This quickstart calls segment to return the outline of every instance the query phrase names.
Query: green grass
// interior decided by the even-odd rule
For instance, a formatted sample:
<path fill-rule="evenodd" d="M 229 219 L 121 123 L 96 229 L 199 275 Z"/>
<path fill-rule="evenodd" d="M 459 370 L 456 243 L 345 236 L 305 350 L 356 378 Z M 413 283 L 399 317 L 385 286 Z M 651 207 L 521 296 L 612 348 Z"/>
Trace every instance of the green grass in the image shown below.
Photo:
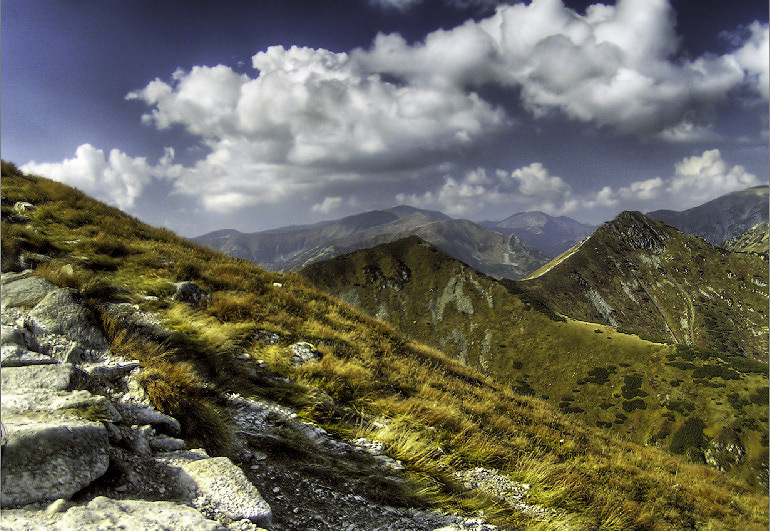
<path fill-rule="evenodd" d="M 18 246 L 24 252 L 46 250 L 55 261 L 38 272 L 57 281 L 89 289 L 91 305 L 99 312 L 114 351 L 140 360 L 146 368 L 142 382 L 156 407 L 179 418 L 186 436 L 217 454 L 228 454 L 230 425 L 220 401 L 223 392 L 269 398 L 298 410 L 301 416 L 350 437 L 365 436 L 388 443 L 390 455 L 404 461 L 408 483 L 380 493 L 390 503 L 406 503 L 471 513 L 484 510 L 488 519 L 506 529 L 711 529 L 762 529 L 768 527 L 767 496 L 752 490 L 750 485 L 650 447 L 639 446 L 559 412 L 547 401 L 514 393 L 509 386 L 419 342 L 317 290 L 299 275 L 279 275 L 191 244 L 166 230 L 149 227 L 68 187 L 39 177 L 24 178 L 4 173 L 1 187 L 5 202 L 25 200 L 38 204 L 26 231 L 3 232 L 3 246 Z M 579 398 L 606 390 L 619 393 L 624 374 L 640 373 L 653 357 L 662 365 L 669 348 L 607 330 L 596 335 L 596 325 L 554 321 L 535 309 L 508 308 L 544 319 L 538 322 L 551 335 L 539 344 L 517 345 L 522 380 L 534 385 L 535 363 L 547 367 L 554 348 L 566 343 L 591 356 L 558 369 L 568 391 L 552 394 L 561 398 L 595 367 L 617 365 L 605 351 L 624 347 L 634 354 L 626 371 L 609 374 L 607 383 L 583 385 Z M 547 522 L 538 522 L 477 493 L 458 489 L 453 472 L 475 466 L 495 468 L 515 479 L 532 484 L 532 499 L 557 511 Z M 105 297 L 120 298 L 161 316 L 172 334 L 161 341 L 140 335 L 100 308 Z M 166 286 L 184 277 L 195 277 L 200 286 L 214 293 L 209 304 L 196 309 L 170 300 Z M 311 341 L 323 354 L 321 361 L 300 367 L 291 365 L 289 345 L 297 340 Z M 235 355 L 245 352 L 268 365 L 250 370 Z M 90 265 L 98 255 L 116 260 L 113 269 L 95 269 Z M 259 340 L 260 329 L 279 334 L 278 344 L 268 345 Z M 72 223 L 79 209 L 89 213 L 87 223 Z M 645 379 L 640 386 L 655 397 L 651 384 Z M 750 390 L 765 386 L 746 381 Z M 147 300 L 150 290 L 158 299 Z"/>

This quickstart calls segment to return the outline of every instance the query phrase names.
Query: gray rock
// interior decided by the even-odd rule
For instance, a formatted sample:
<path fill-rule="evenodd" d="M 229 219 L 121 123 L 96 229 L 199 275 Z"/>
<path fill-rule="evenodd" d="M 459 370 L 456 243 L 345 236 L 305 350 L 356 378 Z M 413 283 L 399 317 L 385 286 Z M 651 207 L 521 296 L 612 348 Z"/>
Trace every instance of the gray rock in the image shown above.
<path fill-rule="evenodd" d="M 149 445 L 153 452 L 172 452 L 186 449 L 186 445 L 185 441 L 181 439 L 160 435 L 149 440 Z"/>
<path fill-rule="evenodd" d="M 22 201 L 19 201 L 14 204 L 14 211 L 21 213 L 29 211 L 33 211 L 37 209 L 35 205 L 31 203 Z"/>
<path fill-rule="evenodd" d="M 50 293 L 59 288 L 47 280 L 41 277 L 31 276 L 3 284 L 0 288 L 0 304 L 3 308 L 10 307 L 30 307 L 35 305 Z"/>
<path fill-rule="evenodd" d="M 172 297 L 172 300 L 183 302 L 195 306 L 199 305 L 201 301 L 208 298 L 210 295 L 194 283 L 192 282 L 181 282 L 175 284 L 176 291 Z"/>
<path fill-rule="evenodd" d="M 53 334 L 60 335 L 76 343 L 84 349 L 104 351 L 108 349 L 108 345 L 90 310 L 84 305 L 78 292 L 72 289 L 62 288 L 51 292 L 30 311 L 27 320 L 28 327 L 36 334 Z"/>
<path fill-rule="evenodd" d="M 187 474 L 194 484 L 200 497 L 198 503 L 212 507 L 215 512 L 234 520 L 246 519 L 261 525 L 270 525 L 272 517 L 271 508 L 261 496 L 258 490 L 248 480 L 240 468 L 236 466 L 228 459 L 224 457 L 218 457 L 183 463 L 182 470 Z"/>
<path fill-rule="evenodd" d="M 20 415 L 4 415 L 3 422 L 5 429 L 1 467 L 2 477 L 2 508 L 70 497 L 106 472 L 109 462 L 108 450 L 109 446 L 107 431 L 102 424 L 69 418 L 52 416 L 42 417 L 38 415 L 31 417 Z"/>
<path fill-rule="evenodd" d="M 38 389 L 43 388 L 55 391 L 72 390 L 84 386 L 87 375 L 70 364 L 42 365 L 4 368 L 0 373 L 0 381 L 4 392 L 19 389 Z"/>
<path fill-rule="evenodd" d="M 198 511 L 193 508 L 171 502 L 162 501 L 114 500 L 101 496 L 94 499 L 85 506 L 73 507 L 66 512 L 56 526 L 58 530 L 100 531 L 112 529 L 125 529 L 135 531 L 222 531 L 226 529 L 216 522 L 206 518 Z"/>
<path fill-rule="evenodd" d="M 291 345 L 290 349 L 293 354 L 291 358 L 292 365 L 299 366 L 317 360 L 321 358 L 321 354 L 312 344 L 305 342 L 298 342 Z"/>
<path fill-rule="evenodd" d="M 278 343 L 280 339 L 279 335 L 273 332 L 266 330 L 257 330 L 257 339 L 262 343 L 268 345 L 274 345 Z"/>
<path fill-rule="evenodd" d="M 27 278 L 34 276 L 34 270 L 29 269 L 19 272 L 12 272 L 2 273 L 0 276 L 0 284 L 4 285 L 8 283 Z"/>
<path fill-rule="evenodd" d="M 41 254 L 27 252 L 22 255 L 19 260 L 20 266 L 24 269 L 33 269 L 37 268 L 41 264 L 51 262 L 52 258 L 49 256 Z"/>
<path fill-rule="evenodd" d="M 68 391 L 54 391 L 50 389 L 42 388 L 35 389 L 24 388 L 2 392 L 2 414 L 14 413 L 16 414 L 32 412 L 61 412 L 68 413 L 73 416 L 87 416 L 89 420 L 99 420 L 113 422 L 119 422 L 123 420 L 111 402 L 103 396 L 93 395 L 86 390 Z"/>
<path fill-rule="evenodd" d="M 16 367 L 32 365 L 55 364 L 56 360 L 44 354 L 30 351 L 23 347 L 7 345 L 0 347 L 0 366 L 5 367 Z"/>
<path fill-rule="evenodd" d="M 84 369 L 92 378 L 112 382 L 124 377 L 131 373 L 134 370 L 140 367 L 140 363 L 137 361 L 129 361 L 125 362 L 120 362 L 112 364 L 101 364 L 84 367 Z"/>
<path fill-rule="evenodd" d="M 19 327 L 3 325 L 0 331 L 0 345 L 5 346 L 19 346 L 31 350 L 37 351 L 38 347 L 37 341 L 35 339 L 29 332 Z"/>
<path fill-rule="evenodd" d="M 115 403 L 116 408 L 124 420 L 125 423 L 131 425 L 150 425 L 163 432 L 173 435 L 177 435 L 181 433 L 181 426 L 177 420 L 172 417 L 163 414 L 151 407 L 139 404 L 133 404 L 122 402 Z"/>

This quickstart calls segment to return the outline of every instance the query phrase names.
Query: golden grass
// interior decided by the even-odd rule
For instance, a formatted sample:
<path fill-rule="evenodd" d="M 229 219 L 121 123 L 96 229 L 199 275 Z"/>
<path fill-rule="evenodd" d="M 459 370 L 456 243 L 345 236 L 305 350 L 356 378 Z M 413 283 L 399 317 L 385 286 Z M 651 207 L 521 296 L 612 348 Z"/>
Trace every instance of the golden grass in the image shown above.
<path fill-rule="evenodd" d="M 136 335 L 119 320 L 101 313 L 105 332 L 115 353 L 142 361 L 146 371 L 142 381 L 155 407 L 180 419 L 186 437 L 198 440 L 214 453 L 227 454 L 231 443 L 227 421 L 218 405 L 218 393 L 233 391 L 248 396 L 265 396 L 301 410 L 303 416 L 353 437 L 363 436 L 385 442 L 388 454 L 404 462 L 415 489 L 410 500 L 468 513 L 484 510 L 488 519 L 506 529 L 628 529 L 647 530 L 692 529 L 768 529 L 767 496 L 750 491 L 747 485 L 651 448 L 637 446 L 563 416 L 544 401 L 515 394 L 506 387 L 438 351 L 405 338 L 393 329 L 314 289 L 296 274 L 278 275 L 189 243 L 165 230 L 148 227 L 67 187 L 41 178 L 3 177 L 3 193 L 7 201 L 33 199 L 48 208 L 32 219 L 43 241 L 33 241 L 37 234 L 19 227 L 3 230 L 3 247 L 42 246 L 58 259 L 38 273 L 72 283 L 62 266 L 72 264 L 74 277 L 103 282 L 146 309 L 158 312 L 174 334 L 163 344 Z M 454 472 L 476 466 L 495 468 L 517 480 L 532 484 L 531 499 L 554 510 L 545 523 L 531 519 L 476 492 L 464 492 L 454 480 Z M 215 294 L 209 304 L 198 310 L 167 300 L 167 288 L 155 290 L 160 301 L 143 300 L 151 286 L 166 286 L 182 277 L 191 277 Z M 316 343 L 324 357 L 318 362 L 295 368 L 290 362 L 289 344 L 302 339 Z M 76 251 L 90 258 L 101 254 L 115 260 L 116 269 L 98 271 L 82 266 L 68 254 L 66 241 L 82 240 Z M 267 362 L 272 373 L 289 378 L 290 383 L 246 373 L 234 356 L 242 351 Z M 281 335 L 278 345 L 265 345 L 254 339 L 258 330 L 271 330 Z M 94 225 L 67 222 L 79 208 L 89 212 Z M 93 290 L 95 308 L 103 290 Z"/>

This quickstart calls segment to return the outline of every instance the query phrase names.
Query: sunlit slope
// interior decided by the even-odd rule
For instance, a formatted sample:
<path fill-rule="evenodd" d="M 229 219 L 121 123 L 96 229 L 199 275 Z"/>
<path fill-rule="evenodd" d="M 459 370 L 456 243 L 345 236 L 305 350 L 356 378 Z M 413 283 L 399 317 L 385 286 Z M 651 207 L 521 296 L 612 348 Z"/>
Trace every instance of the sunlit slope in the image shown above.
<path fill-rule="evenodd" d="M 503 529 L 651 529 L 762 529 L 767 527 L 767 496 L 754 494 L 749 485 L 703 467 L 688 465 L 657 450 L 627 443 L 557 412 L 545 402 L 514 393 L 501 384 L 435 350 L 406 339 L 402 334 L 317 291 L 297 275 L 276 275 L 190 243 L 165 230 L 149 227 L 68 187 L 40 178 L 23 178 L 4 163 L 2 183 L 2 251 L 4 272 L 20 267 L 19 257 L 52 281 L 81 290 L 101 318 L 116 353 L 138 357 L 152 377 L 145 382 L 154 404 L 181 420 L 184 436 L 193 444 L 205 444 L 211 453 L 228 453 L 229 421 L 218 414 L 223 393 L 271 398 L 344 438 L 363 436 L 386 443 L 390 456 L 402 460 L 407 470 L 392 477 L 354 478 L 372 486 L 363 495 L 377 497 L 381 503 L 425 505 L 472 513 L 479 510 Z M 548 509 L 541 521 L 458 484 L 454 472 L 480 466 L 491 468 L 531 485 L 530 500 Z M 104 310 L 108 301 L 128 303 L 138 311 L 149 312 L 175 332 L 160 345 L 150 336 L 138 336 Z M 211 300 L 196 308 L 170 299 L 174 281 L 191 280 L 211 294 Z M 299 339 L 314 343 L 323 358 L 302 366 L 292 365 L 289 346 Z M 335 473 L 352 480 L 353 465 L 340 460 Z M 28 201 L 38 208 L 19 214 L 12 211 L 16 201 Z M 297 441 L 292 449 L 312 460 L 307 441 Z M 260 330 L 278 335 L 278 343 L 260 341 Z M 308 463 L 307 474 L 319 469 L 319 463 Z"/>

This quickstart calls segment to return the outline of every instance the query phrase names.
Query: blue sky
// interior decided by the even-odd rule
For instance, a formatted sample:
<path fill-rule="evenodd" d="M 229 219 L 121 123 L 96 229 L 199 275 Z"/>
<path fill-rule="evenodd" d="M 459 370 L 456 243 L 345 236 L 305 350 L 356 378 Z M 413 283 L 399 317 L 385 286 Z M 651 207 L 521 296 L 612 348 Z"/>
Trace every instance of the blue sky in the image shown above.
<path fill-rule="evenodd" d="M 26 170 L 66 182 L 156 225 L 164 225 L 187 236 L 227 227 L 248 231 L 312 222 L 405 203 L 475 220 L 503 218 L 520 211 L 536 209 L 598 224 L 625 209 L 688 208 L 728 192 L 768 181 L 768 9 L 766 1 L 625 0 L 603 4 L 564 0 L 501 3 L 493 0 L 176 1 L 54 0 L 5 0 L 2 5 L 2 156 Z"/>

